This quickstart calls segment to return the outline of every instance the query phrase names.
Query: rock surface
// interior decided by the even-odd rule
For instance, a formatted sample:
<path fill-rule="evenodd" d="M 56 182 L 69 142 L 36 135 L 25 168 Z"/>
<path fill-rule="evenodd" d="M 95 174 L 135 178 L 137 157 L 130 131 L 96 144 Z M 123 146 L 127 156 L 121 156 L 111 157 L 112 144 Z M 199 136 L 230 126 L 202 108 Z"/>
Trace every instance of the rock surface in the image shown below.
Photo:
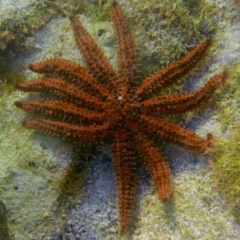
<path fill-rule="evenodd" d="M 59 184 L 72 158 L 72 147 L 64 144 L 57 139 L 44 136 L 21 127 L 20 122 L 26 115 L 14 107 L 14 101 L 30 97 L 17 91 L 7 94 L 3 93 L 0 99 L 0 197 L 5 204 L 8 212 L 8 226 L 18 240 L 34 239 L 97 239 L 117 239 L 119 229 L 118 224 L 118 202 L 111 154 L 109 150 L 101 156 L 93 157 L 88 166 L 88 174 L 84 184 L 75 198 L 66 199 L 63 206 L 59 204 Z M 186 153 L 177 147 L 169 146 L 165 149 L 173 171 L 173 201 L 168 204 L 163 204 L 158 200 L 156 192 L 152 187 L 151 178 L 143 166 L 139 171 L 140 180 L 134 213 L 134 221 L 131 231 L 133 239 L 172 239 L 176 240 L 185 239 L 227 239 L 236 240 L 240 238 L 240 227 L 231 211 L 230 206 L 220 194 L 216 192 L 212 178 L 212 171 L 208 166 L 206 157 Z M 211 52 L 208 61 L 191 75 L 189 81 L 183 85 L 183 90 L 193 89 L 198 86 L 200 80 L 219 71 L 225 66 L 229 66 L 240 59 L 240 6 L 221 0 L 209 1 L 210 4 L 215 4 L 216 9 L 213 14 L 218 30 L 215 36 L 215 47 Z M 43 61 L 44 59 L 61 57 L 85 65 L 75 43 L 68 19 L 62 16 L 53 19 L 33 35 L 24 36 L 24 45 L 28 47 L 26 53 L 15 56 L 13 48 L 11 57 L 11 67 L 21 66 L 25 69 L 26 79 L 29 80 L 37 76 L 27 71 L 28 63 Z M 110 59 L 112 64 L 116 64 L 116 51 L 112 24 L 108 21 L 92 19 L 85 15 L 80 15 L 82 21 Z M 204 136 L 209 131 L 220 137 L 224 137 L 228 133 L 221 131 L 221 124 L 209 108 L 195 117 L 188 116 L 185 125 Z M 29 6 L 35 6 L 36 1 L 0 1 L 0 14 L 3 25 L 11 19 L 16 27 L 15 13 Z M 24 32 L 22 26 L 19 31 L 11 31 L 6 36 L 0 32 L 0 48 L 4 49 L 10 38 L 21 37 Z M 120 0 L 120 5 L 129 4 L 130 1 Z M 104 28 L 104 34 L 98 37 L 98 32 Z M 128 14 L 134 9 L 128 8 Z M 25 10 L 20 14 L 24 18 Z M 145 17 L 152 18 L 151 13 Z M 12 11 L 5 15 L 4 11 Z"/>

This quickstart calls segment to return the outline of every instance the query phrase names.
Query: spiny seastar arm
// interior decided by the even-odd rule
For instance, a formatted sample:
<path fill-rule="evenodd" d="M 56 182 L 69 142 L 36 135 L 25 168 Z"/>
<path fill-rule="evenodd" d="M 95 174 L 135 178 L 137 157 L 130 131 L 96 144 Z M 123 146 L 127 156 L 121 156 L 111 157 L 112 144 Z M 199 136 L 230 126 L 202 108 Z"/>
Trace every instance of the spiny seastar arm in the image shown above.
<path fill-rule="evenodd" d="M 216 75 L 209 80 L 205 86 L 196 91 L 190 93 L 184 94 L 175 95 L 167 96 L 168 95 L 161 96 L 146 100 L 142 102 L 143 110 L 146 114 L 166 114 L 177 113 L 191 110 L 197 108 L 201 107 L 207 103 L 210 98 L 211 98 L 213 93 L 219 85 L 225 78 L 227 74 L 227 72 L 226 71 Z"/>
<path fill-rule="evenodd" d="M 162 118 L 156 119 L 148 117 L 144 115 L 141 115 L 141 121 L 148 130 L 149 132 L 158 136 L 159 138 L 164 139 L 179 146 L 189 150 L 191 151 L 200 152 L 207 152 L 212 146 L 212 135 L 210 134 L 208 135 L 206 140 L 200 137 L 195 133 L 181 127 L 167 120 Z"/>
<path fill-rule="evenodd" d="M 153 180 L 158 192 L 159 197 L 162 201 L 167 199 L 169 198 L 170 180 L 170 172 L 167 164 L 164 157 L 162 155 L 156 147 L 152 146 L 149 140 L 142 133 L 137 135 L 136 135 L 134 141 L 135 139 L 136 148 L 140 154 L 142 156 L 147 168 L 151 172 Z"/>
<path fill-rule="evenodd" d="M 122 77 L 126 77 L 125 80 L 131 80 L 131 84 L 135 83 L 132 81 L 136 81 L 138 76 L 138 61 L 134 41 L 131 35 L 131 33 L 127 22 L 121 9 L 119 5 L 116 1 L 113 1 L 112 6 L 112 15 L 116 31 L 115 31 L 117 36 L 118 42 L 118 53 L 119 71 Z"/>
<path fill-rule="evenodd" d="M 19 108 L 30 114 L 35 115 L 54 120 L 65 122 L 78 124 L 82 122 L 80 121 L 86 120 L 90 120 L 92 124 L 96 122 L 100 123 L 104 121 L 104 114 L 99 112 L 93 111 L 87 109 L 81 108 L 69 103 L 60 101 L 42 100 L 37 100 L 35 101 L 15 102 L 15 105 Z"/>
<path fill-rule="evenodd" d="M 119 205 L 120 225 L 122 234 L 126 232 L 129 226 L 130 220 L 132 213 L 133 202 L 135 196 L 136 174 L 135 163 L 133 157 L 133 150 L 132 143 L 124 137 L 121 142 L 117 142 L 112 144 L 113 157 L 116 176 L 118 193 L 119 201 Z"/>
<path fill-rule="evenodd" d="M 108 135 L 108 125 L 109 124 L 105 123 L 101 125 L 79 126 L 61 122 L 54 121 L 41 119 L 37 119 L 39 120 L 35 120 L 23 121 L 22 123 L 24 127 L 36 130 L 48 135 L 56 137 L 62 137 L 65 141 L 74 142 L 93 142 L 104 137 Z"/>
<path fill-rule="evenodd" d="M 85 68 L 79 65 L 64 59 L 51 59 L 38 63 L 30 64 L 29 66 L 30 70 L 31 70 L 38 73 L 43 73 L 52 75 L 56 75 L 63 78 L 69 82 L 74 84 L 79 88 L 89 93 L 93 92 L 96 94 L 98 94 L 103 97 L 107 97 L 109 93 L 108 92 L 105 86 L 104 86 L 94 79 L 93 75 L 88 72 Z"/>
<path fill-rule="evenodd" d="M 79 21 L 77 17 L 71 15 L 70 19 L 72 28 L 75 36 L 75 40 L 77 45 L 83 54 L 87 63 L 89 70 L 94 76 L 97 79 L 102 83 L 103 83 L 107 84 L 110 80 L 113 86 L 116 79 L 116 73 L 115 71 L 110 64 L 108 60 L 104 55 L 102 51 L 95 42 L 92 38 L 88 32 L 83 26 L 81 22 Z"/>
<path fill-rule="evenodd" d="M 103 110 L 105 106 L 105 105 L 101 100 L 101 98 L 85 92 L 81 91 L 74 85 L 59 79 L 47 78 L 43 78 L 45 79 L 36 79 L 26 83 L 17 83 L 16 88 L 22 91 L 29 92 L 40 92 L 49 94 L 54 97 L 61 100 L 66 102 L 75 104 L 77 106 L 82 106 L 95 109 Z"/>
<path fill-rule="evenodd" d="M 206 51 L 212 42 L 210 38 L 207 38 L 199 44 L 190 52 L 182 59 L 153 74 L 146 78 L 142 84 L 139 87 L 136 92 L 137 95 L 143 98 L 149 98 L 151 97 L 160 90 L 161 90 L 161 88 L 169 86 L 171 84 L 176 80 L 182 77 L 195 67 L 196 65 L 202 58 L 205 54 Z"/>

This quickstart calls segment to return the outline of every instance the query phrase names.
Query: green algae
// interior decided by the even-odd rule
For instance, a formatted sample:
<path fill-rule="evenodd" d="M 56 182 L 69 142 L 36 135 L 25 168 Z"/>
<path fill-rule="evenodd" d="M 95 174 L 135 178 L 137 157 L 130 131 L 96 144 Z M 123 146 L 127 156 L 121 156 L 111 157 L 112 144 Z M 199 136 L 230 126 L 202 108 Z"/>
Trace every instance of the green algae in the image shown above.
<path fill-rule="evenodd" d="M 13 91 L 15 90 L 15 84 L 19 82 L 22 82 L 24 78 L 24 74 L 21 71 L 13 70 L 6 61 L 0 61 L 0 96 L 1 96 L 5 94 L 9 94 Z"/>
<path fill-rule="evenodd" d="M 44 235 L 53 230 L 58 221 L 54 217 L 54 205 L 56 205 L 56 198 L 59 189 L 54 188 L 56 183 L 62 175 L 60 169 L 64 169 L 64 160 L 60 161 L 63 157 L 56 151 L 59 147 L 59 141 L 44 137 L 40 134 L 33 135 L 31 131 L 26 131 L 20 124 L 23 114 L 14 107 L 14 101 L 25 96 L 16 91 L 9 95 L 5 95 L 0 98 L 1 103 L 0 114 L 0 167 L 1 171 L 0 180 L 0 197 L 5 204 L 8 212 L 8 226 L 14 234 L 19 240 L 24 239 Z M 44 149 L 39 143 L 43 142 L 48 147 Z M 66 149 L 65 158 L 67 162 L 68 151 Z M 50 219 L 45 216 L 51 216 Z M 36 221 L 38 223 L 36 228 Z"/>
<path fill-rule="evenodd" d="M 235 239 L 236 236 L 235 229 L 237 225 L 227 223 L 226 220 L 234 222 L 234 218 L 221 197 L 214 189 L 214 185 L 212 179 L 212 171 L 209 169 L 200 169 L 197 173 L 189 171 L 184 173 L 177 174 L 173 179 L 173 193 L 172 200 L 167 203 L 161 203 L 159 200 L 156 192 L 151 189 L 141 201 L 141 211 L 138 218 L 137 228 L 133 235 L 132 239 L 159 239 L 157 240 L 170 239 L 197 239 L 205 240 L 212 239 Z"/>
<path fill-rule="evenodd" d="M 73 14 L 79 10 L 80 5 L 76 1 L 72 0 L 60 0 L 54 1 L 48 0 L 38 1 L 30 1 L 27 5 L 19 9 L 16 6 L 16 10 L 11 11 L 8 9 L 4 9 L 0 10 L 0 14 L 1 18 L 0 23 L 0 49 L 4 50 L 10 42 L 14 41 L 18 46 L 21 46 L 23 41 L 28 35 L 32 33 L 37 29 L 38 29 L 48 22 L 52 17 L 57 15 L 61 15 L 63 9 L 69 12 L 69 14 Z"/>
<path fill-rule="evenodd" d="M 67 167 L 66 168 L 64 173 L 64 177 L 59 179 L 60 180 L 57 187 L 59 190 L 59 197 L 61 198 L 65 198 L 69 196 L 75 199 L 81 192 L 82 187 L 85 182 L 86 179 L 88 174 L 88 169 L 90 158 L 90 157 L 95 156 L 99 156 L 101 151 L 97 150 L 99 147 L 96 143 L 94 144 L 90 144 L 84 143 L 86 144 L 78 144 L 73 147 L 74 151 L 71 157 L 71 161 Z"/>
<path fill-rule="evenodd" d="M 140 49 L 140 54 L 141 68 L 146 71 L 151 72 L 183 57 L 195 43 L 211 35 L 216 29 L 214 12 L 215 12 L 214 5 L 210 4 L 203 0 L 196 3 L 196 1 L 184 1 L 180 0 L 172 2 L 166 0 L 162 1 L 155 0 L 149 1 L 129 1 L 123 4 L 124 11 L 128 18 L 136 40 L 137 48 Z"/>
<path fill-rule="evenodd" d="M 226 136 L 222 139 L 218 139 L 216 145 L 214 149 L 215 159 L 211 164 L 214 170 L 214 177 L 217 188 L 222 194 L 234 203 L 238 205 L 240 204 L 240 156 L 239 158 L 240 146 L 239 144 L 240 140 L 240 132 L 239 128 L 240 124 L 240 101 L 239 103 L 240 95 L 239 79 L 240 73 L 240 62 L 236 62 L 229 70 L 229 76 L 224 86 L 223 97 L 219 99 L 216 106 L 218 111 L 217 118 L 222 124 L 222 129 Z M 238 219 L 240 216 L 240 214 L 238 214 Z"/>
<path fill-rule="evenodd" d="M 7 220 L 7 213 L 6 208 L 2 201 L 0 201 L 0 239 L 9 240 L 14 239 L 12 238 L 11 238 L 8 231 Z"/>

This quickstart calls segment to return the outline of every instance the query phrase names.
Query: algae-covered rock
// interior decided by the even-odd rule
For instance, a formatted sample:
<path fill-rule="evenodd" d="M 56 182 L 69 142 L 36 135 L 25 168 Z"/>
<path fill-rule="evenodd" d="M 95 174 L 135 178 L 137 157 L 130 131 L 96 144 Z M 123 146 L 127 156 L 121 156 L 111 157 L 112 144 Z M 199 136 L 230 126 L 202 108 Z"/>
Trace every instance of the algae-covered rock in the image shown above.
<path fill-rule="evenodd" d="M 1 200 L 0 202 L 0 239 L 5 240 L 11 240 L 8 229 L 7 222 L 7 213 L 6 208 L 3 202 Z"/>
<path fill-rule="evenodd" d="M 44 0 L 40 1 L 34 0 L 23 0 L 19 1 L 12 0 L 8 1 L 0 1 L 0 49 L 4 50 L 10 42 L 15 41 L 22 44 L 25 38 L 31 33 L 42 26 L 54 16 L 58 14 L 62 14 L 61 8 L 71 14 L 78 10 L 79 5 L 78 5 L 77 1 L 71 0 L 62 0 L 56 1 Z"/>
<path fill-rule="evenodd" d="M 223 126 L 223 130 L 225 133 L 225 137 L 221 139 L 217 139 L 217 143 L 214 149 L 215 156 L 215 160 L 211 162 L 214 172 L 214 177 L 217 188 L 224 196 L 239 208 L 240 204 L 240 154 L 239 156 L 240 148 L 240 128 L 239 130 L 240 122 L 240 109 L 239 105 L 240 93 L 239 81 L 240 77 L 240 63 L 238 60 L 232 67 L 229 71 L 229 75 L 228 80 L 225 85 L 224 96 L 217 103 L 218 112 L 217 117 Z M 239 210 L 234 212 L 240 221 L 240 212 Z"/>

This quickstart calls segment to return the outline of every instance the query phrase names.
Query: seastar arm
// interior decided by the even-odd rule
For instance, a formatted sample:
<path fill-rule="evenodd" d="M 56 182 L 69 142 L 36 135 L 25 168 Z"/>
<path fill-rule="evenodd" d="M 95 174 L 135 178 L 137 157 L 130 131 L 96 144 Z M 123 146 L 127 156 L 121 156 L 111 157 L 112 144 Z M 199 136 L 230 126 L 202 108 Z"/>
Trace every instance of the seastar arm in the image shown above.
<path fill-rule="evenodd" d="M 144 115 L 141 115 L 141 121 L 150 133 L 157 135 L 160 139 L 163 139 L 182 147 L 191 151 L 200 152 L 207 152 L 212 146 L 212 135 L 210 134 L 209 133 L 206 140 L 200 137 L 195 133 L 181 127 L 169 121 L 162 118 L 156 119 L 148 117 Z"/>
<path fill-rule="evenodd" d="M 185 94 L 166 96 L 168 95 L 161 96 L 146 100 L 142 102 L 143 110 L 146 114 L 157 114 L 155 113 L 162 114 L 166 114 L 177 113 L 192 110 L 192 109 L 201 107 L 205 104 L 206 104 L 219 84 L 224 80 L 227 74 L 227 72 L 223 72 L 217 75 L 216 75 L 209 80 L 205 86 L 196 91 L 189 93 Z"/>
<path fill-rule="evenodd" d="M 135 136 L 135 140 L 136 148 L 138 151 L 140 155 L 142 155 L 144 161 L 149 171 L 151 172 L 153 180 L 158 192 L 159 198 L 163 201 L 169 198 L 170 180 L 170 172 L 167 164 L 164 157 L 162 155 L 156 147 L 152 146 L 149 140 L 142 134 L 140 134 Z"/>
<path fill-rule="evenodd" d="M 136 53 L 135 44 L 133 39 L 127 22 L 121 9 L 119 5 L 116 1 L 113 1 L 112 6 L 112 15 L 116 31 L 118 42 L 118 49 L 119 67 L 119 71 L 122 77 L 125 77 L 125 81 L 130 80 L 131 80 L 131 84 L 134 79 L 136 82 L 138 75 L 138 65 L 137 63 L 138 61 Z"/>
<path fill-rule="evenodd" d="M 122 234 L 126 232 L 129 226 L 130 220 L 132 213 L 133 202 L 135 197 L 136 173 L 135 165 L 133 157 L 132 143 L 127 139 L 123 138 L 121 142 L 117 142 L 112 145 L 113 156 L 117 183 L 119 202 L 120 225 Z"/>
<path fill-rule="evenodd" d="M 101 125 L 85 126 L 78 126 L 67 123 L 60 122 L 48 120 L 38 119 L 39 120 L 35 120 L 23 121 L 22 123 L 24 127 L 36 130 L 44 133 L 44 134 L 56 137 L 62 137 L 65 141 L 74 142 L 93 142 L 106 136 L 107 136 L 108 125 L 109 124 L 105 123 Z"/>
<path fill-rule="evenodd" d="M 81 106 L 93 108 L 97 110 L 103 110 L 105 105 L 104 104 L 101 100 L 101 98 L 85 92 L 81 91 L 74 85 L 59 79 L 45 78 L 43 79 L 36 79 L 26 83 L 17 83 L 16 88 L 22 91 L 29 92 L 40 92 L 49 94 L 52 96 L 67 102 L 72 103 L 78 106 Z"/>
<path fill-rule="evenodd" d="M 76 85 L 76 87 L 88 92 L 94 92 L 95 94 L 99 94 L 103 97 L 107 97 L 109 93 L 108 92 L 105 86 L 103 86 L 100 82 L 96 81 L 92 74 L 91 74 L 83 67 L 67 60 L 61 59 L 51 59 L 39 63 L 29 64 L 29 69 L 35 72 L 40 73 L 50 74 L 53 75 L 53 74 L 63 78 Z"/>
<path fill-rule="evenodd" d="M 205 54 L 206 51 L 212 42 L 210 38 L 207 38 L 199 44 L 190 52 L 182 59 L 153 74 L 146 78 L 142 84 L 139 87 L 136 92 L 137 95 L 144 98 L 148 98 L 151 97 L 162 88 L 165 87 L 169 86 L 171 84 L 176 80 L 182 77 L 190 71 L 190 70 L 196 66 L 196 65 L 202 58 Z"/>
<path fill-rule="evenodd" d="M 37 115 L 45 118 L 49 118 L 53 120 L 61 121 L 65 122 L 78 124 L 82 122 L 81 121 L 85 120 L 89 120 L 94 123 L 97 122 L 103 122 L 105 118 L 104 114 L 99 112 L 93 111 L 78 107 L 75 106 L 66 102 L 59 101 L 43 100 L 38 100 L 34 101 L 30 101 L 22 102 L 18 101 L 14 104 L 19 108 L 20 108 L 26 112 L 31 114 L 33 115 Z"/>
<path fill-rule="evenodd" d="M 73 31 L 75 36 L 75 40 L 77 45 L 83 54 L 90 71 L 94 76 L 96 78 L 102 83 L 107 84 L 110 80 L 110 83 L 114 85 L 114 81 L 117 79 L 115 70 L 114 70 L 105 56 L 101 50 L 92 38 L 88 32 L 83 26 L 81 22 L 79 21 L 77 17 L 71 15 L 70 19 Z"/>

